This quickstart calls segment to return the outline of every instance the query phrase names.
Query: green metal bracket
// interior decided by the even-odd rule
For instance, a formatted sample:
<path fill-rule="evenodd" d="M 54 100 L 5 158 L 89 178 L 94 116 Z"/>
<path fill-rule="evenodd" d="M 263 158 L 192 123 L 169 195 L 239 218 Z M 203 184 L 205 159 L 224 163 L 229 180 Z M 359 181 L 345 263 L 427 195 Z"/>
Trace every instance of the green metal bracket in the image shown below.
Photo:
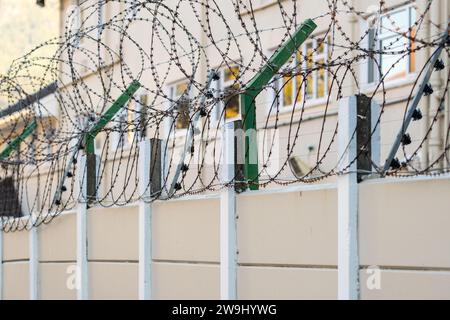
<path fill-rule="evenodd" d="M 256 98 L 273 77 L 288 61 L 292 56 L 307 39 L 318 26 L 310 19 L 307 19 L 288 40 L 284 45 L 277 50 L 266 65 L 261 70 L 247 85 L 244 92 L 240 96 L 241 108 L 243 115 L 243 123 L 245 134 L 245 166 L 244 171 L 245 179 L 249 184 L 250 190 L 256 190 L 259 188 L 258 183 L 258 148 L 256 138 L 256 107 L 255 102 Z"/>
<path fill-rule="evenodd" d="M 4 160 L 5 159 L 10 156 L 11 153 L 18 147 L 20 143 L 24 141 L 27 137 L 33 133 L 33 132 L 37 127 L 37 121 L 32 121 L 34 122 L 30 123 L 20 135 L 9 142 L 5 149 L 0 153 L 0 161 Z"/>
<path fill-rule="evenodd" d="M 85 138 L 86 146 L 86 154 L 95 154 L 95 146 L 94 142 L 97 135 L 113 118 L 125 105 L 135 93 L 142 85 L 135 79 L 126 90 L 112 105 L 101 117 L 94 127 L 87 133 Z"/>

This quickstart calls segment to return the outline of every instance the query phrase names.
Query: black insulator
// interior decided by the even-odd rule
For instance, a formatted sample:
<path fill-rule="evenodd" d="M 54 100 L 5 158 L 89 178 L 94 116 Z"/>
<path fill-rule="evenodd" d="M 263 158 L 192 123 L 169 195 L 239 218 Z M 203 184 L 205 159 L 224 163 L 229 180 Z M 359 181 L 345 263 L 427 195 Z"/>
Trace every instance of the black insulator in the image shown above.
<path fill-rule="evenodd" d="M 200 116 L 203 117 L 207 116 L 207 112 L 205 108 L 201 108 L 200 111 Z"/>
<path fill-rule="evenodd" d="M 75 158 L 72 160 L 73 164 L 77 164 L 77 159 Z"/>
<path fill-rule="evenodd" d="M 60 200 L 56 200 L 55 203 L 55 205 L 59 206 L 60 204 L 61 206 L 61 201 Z"/>
<path fill-rule="evenodd" d="M 206 92 L 206 96 L 208 99 L 212 99 L 214 96 L 212 91 L 208 91 Z"/>
<path fill-rule="evenodd" d="M 68 191 L 67 190 L 66 186 L 62 186 L 61 189 L 62 192 Z"/>
<path fill-rule="evenodd" d="M 79 150 L 84 150 L 85 149 L 84 145 L 79 145 Z"/>
<path fill-rule="evenodd" d="M 182 187 L 180 183 L 176 183 L 174 186 L 175 190 L 178 191 L 182 189 Z"/>
<path fill-rule="evenodd" d="M 441 71 L 441 70 L 445 69 L 445 65 L 442 59 L 438 59 L 435 63 L 435 65 L 434 66 L 437 71 Z"/>
<path fill-rule="evenodd" d="M 399 169 L 401 167 L 400 160 L 399 162 L 398 158 L 394 158 L 391 162 L 390 167 L 393 169 Z"/>
<path fill-rule="evenodd" d="M 422 113 L 420 109 L 415 109 L 417 110 L 414 110 L 412 117 L 413 121 L 417 121 L 422 119 L 423 117 Z"/>
<path fill-rule="evenodd" d="M 215 72 L 212 78 L 215 82 L 216 81 L 220 80 L 220 76 L 218 72 Z"/>
<path fill-rule="evenodd" d="M 424 90 L 424 94 L 425 96 L 429 96 L 429 95 L 433 94 L 434 91 L 431 85 L 432 84 L 426 84 Z"/>
<path fill-rule="evenodd" d="M 411 136 L 407 133 L 405 134 L 404 134 L 401 141 L 404 146 L 407 145 L 411 144 L 412 140 L 411 141 Z"/>
<path fill-rule="evenodd" d="M 181 167 L 181 169 L 183 172 L 187 172 L 189 170 L 189 166 L 187 164 L 183 164 Z"/>
<path fill-rule="evenodd" d="M 70 178 L 73 177 L 73 176 L 72 172 L 68 172 L 66 176 Z"/>
<path fill-rule="evenodd" d="M 191 154 L 194 154 L 195 150 L 195 147 L 193 146 L 191 146 Z"/>

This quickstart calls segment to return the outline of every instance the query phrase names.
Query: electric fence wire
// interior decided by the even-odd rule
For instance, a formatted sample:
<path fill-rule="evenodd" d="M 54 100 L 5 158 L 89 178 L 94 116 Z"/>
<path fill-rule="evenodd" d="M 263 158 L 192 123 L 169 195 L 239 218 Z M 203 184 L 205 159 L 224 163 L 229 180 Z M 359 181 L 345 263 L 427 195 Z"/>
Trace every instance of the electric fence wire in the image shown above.
<path fill-rule="evenodd" d="M 139 200 L 152 201 L 218 191 L 231 183 L 221 181 L 220 170 L 222 166 L 221 129 L 224 122 L 239 117 L 239 98 L 254 75 L 269 63 L 271 55 L 290 39 L 305 18 L 303 12 L 310 3 L 297 0 L 276 0 L 261 9 L 259 1 L 175 0 L 85 0 L 67 10 L 62 34 L 41 44 L 12 63 L 7 73 L 0 76 L 0 95 L 7 104 L 0 111 L 0 145 L 6 146 L 30 124 L 37 123 L 37 129 L 7 156 L 0 159 L 0 215 L 4 232 L 23 230 L 49 223 L 62 212 L 74 209 L 81 200 L 79 179 L 80 157 L 86 149 L 86 136 L 117 98 L 136 80 L 142 87 L 96 137 L 95 151 L 98 157 L 95 188 L 96 197 L 90 205 L 108 207 L 126 205 Z M 346 168 L 340 169 L 336 152 L 338 125 L 336 114 L 339 101 L 345 96 L 364 93 L 380 105 L 381 112 L 375 126 L 397 130 L 403 126 L 409 106 L 429 65 L 429 57 L 443 45 L 442 38 L 448 31 L 448 25 L 431 20 L 432 1 L 418 8 L 413 1 L 407 1 L 415 13 L 406 26 L 399 23 L 383 0 L 378 1 L 371 12 L 364 11 L 345 0 L 321 0 L 327 9 L 311 18 L 320 29 L 264 87 L 257 101 L 257 131 L 260 151 L 258 180 L 250 182 L 237 175 L 232 183 L 254 183 L 261 188 L 299 183 L 317 183 L 346 172 L 364 153 L 363 147 Z M 404 143 L 399 153 L 404 157 L 399 166 L 394 166 L 387 172 L 382 172 L 380 164 L 372 163 L 376 173 L 395 177 L 444 174 L 450 171 L 450 116 L 444 115 L 449 105 L 450 67 L 439 66 L 442 82 L 430 99 L 433 106 L 413 131 L 412 144 Z M 145 139 L 163 140 L 162 190 L 152 193 L 151 198 L 144 198 L 139 187 L 139 143 Z M 390 83 L 394 77 L 408 77 L 412 80 L 403 85 L 407 93 L 394 115 L 388 106 L 399 93 Z M 291 172 L 290 159 L 299 154 L 309 165 L 309 171 L 300 177 Z M 419 158 L 437 139 L 442 142 L 426 160 Z M 358 36 L 348 28 L 349 20 L 366 26 Z M 360 77 L 367 65 L 372 66 L 372 84 Z M 446 42 L 441 59 L 450 62 L 450 48 Z M 214 80 L 207 86 L 207 74 L 215 74 Z M 53 56 L 41 54 L 49 47 L 53 49 Z M 394 136 L 382 145 L 389 148 Z M 406 64 L 408 71 L 398 73 Z"/>

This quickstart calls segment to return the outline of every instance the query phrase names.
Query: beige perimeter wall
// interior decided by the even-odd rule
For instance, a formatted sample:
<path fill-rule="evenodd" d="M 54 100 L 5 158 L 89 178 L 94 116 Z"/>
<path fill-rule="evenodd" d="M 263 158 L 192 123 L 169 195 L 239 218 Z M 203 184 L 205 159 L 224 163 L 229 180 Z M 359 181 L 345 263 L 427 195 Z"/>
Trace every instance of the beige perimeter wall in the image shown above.
<path fill-rule="evenodd" d="M 239 299 L 337 299 L 337 191 L 332 184 L 301 191 L 292 189 L 257 192 L 239 195 L 237 199 L 238 295 Z M 360 276 L 361 299 L 450 299 L 450 179 L 416 179 L 367 181 L 360 184 L 359 206 Z M 153 259 L 152 268 L 152 290 L 155 299 L 218 299 L 220 295 L 219 273 L 219 227 L 220 198 L 213 196 L 153 203 L 152 238 Z M 95 208 L 90 210 L 88 222 L 89 295 L 91 299 L 137 299 L 138 295 L 139 223 L 137 205 L 121 208 Z M 73 276 L 76 271 L 76 213 L 67 213 L 57 218 L 50 224 L 39 228 L 39 298 L 44 299 L 77 299 Z M 29 299 L 29 232 L 3 233 L 3 299 Z M 369 266 L 376 266 L 380 272 L 380 288 L 372 290 L 366 285 L 371 275 L 366 271 Z"/>

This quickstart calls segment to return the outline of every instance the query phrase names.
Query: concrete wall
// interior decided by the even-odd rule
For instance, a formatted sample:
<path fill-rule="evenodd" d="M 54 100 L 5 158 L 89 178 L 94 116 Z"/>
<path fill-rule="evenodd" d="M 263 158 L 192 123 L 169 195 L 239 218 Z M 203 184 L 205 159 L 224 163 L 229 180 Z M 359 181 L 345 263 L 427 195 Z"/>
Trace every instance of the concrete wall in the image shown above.
<path fill-rule="evenodd" d="M 449 180 L 424 181 L 382 184 L 378 183 L 362 184 L 360 190 L 359 229 L 360 243 L 360 265 L 365 266 L 376 265 L 381 268 L 382 283 L 381 290 L 368 290 L 365 284 L 367 274 L 363 269 L 361 278 L 362 298 L 367 299 L 390 299 L 394 298 L 411 299 L 450 299 L 450 255 L 446 254 L 450 248 L 450 236 L 446 227 L 450 224 L 450 218 L 448 214 L 450 206 L 450 185 Z"/>
<path fill-rule="evenodd" d="M 337 191 L 333 185 L 326 184 L 321 186 L 247 193 L 239 195 L 237 200 L 238 284 L 238 298 L 243 299 L 337 299 Z M 362 299 L 450 299 L 450 238 L 449 233 L 450 179 L 406 179 L 365 181 L 360 185 L 359 210 L 360 278 Z M 218 299 L 220 295 L 220 254 L 219 224 L 220 198 L 211 196 L 154 203 L 153 208 L 152 233 L 153 237 L 152 289 L 154 299 Z M 138 237 L 139 223 L 137 205 L 118 208 L 94 208 L 89 211 L 88 224 L 88 244 L 89 298 L 94 299 L 138 299 Z M 74 276 L 76 264 L 76 221 L 74 213 L 66 213 L 47 225 L 39 227 L 39 298 L 44 299 L 76 299 Z M 29 232 L 3 233 L 3 299 L 29 299 Z M 367 285 L 371 275 L 367 272 L 367 266 L 378 266 L 381 276 L 381 289 L 371 290 Z"/>

